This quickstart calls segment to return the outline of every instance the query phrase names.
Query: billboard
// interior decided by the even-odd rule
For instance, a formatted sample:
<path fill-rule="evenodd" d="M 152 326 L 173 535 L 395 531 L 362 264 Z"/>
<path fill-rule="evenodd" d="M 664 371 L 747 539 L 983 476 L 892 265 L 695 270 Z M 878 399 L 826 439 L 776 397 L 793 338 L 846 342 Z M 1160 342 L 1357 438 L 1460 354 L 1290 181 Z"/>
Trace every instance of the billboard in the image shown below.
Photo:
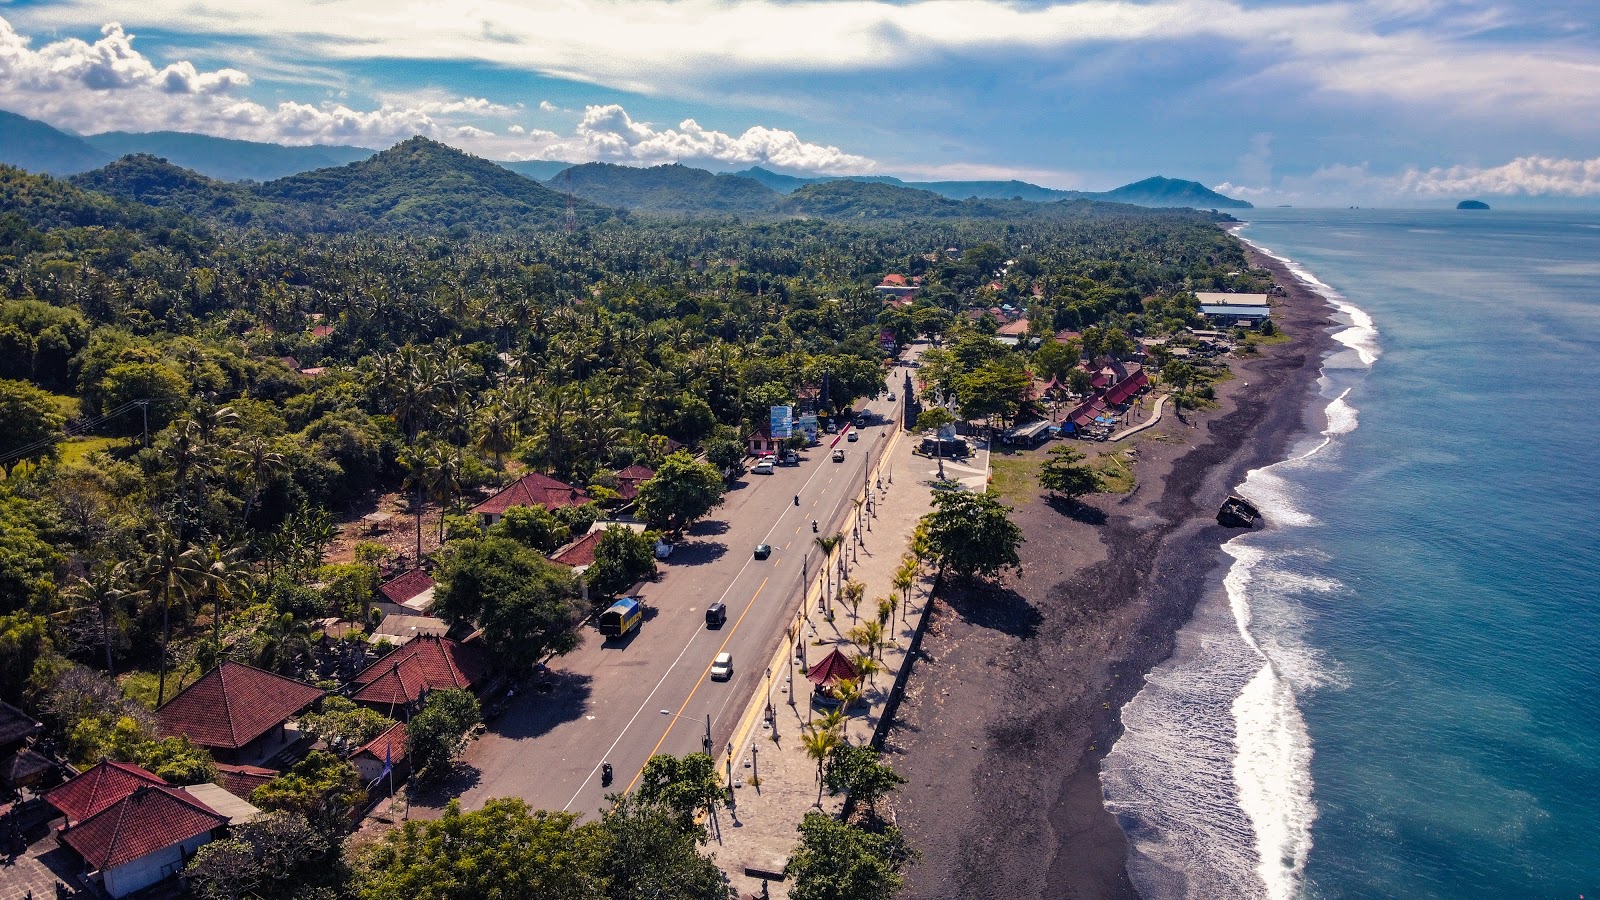
<path fill-rule="evenodd" d="M 785 439 L 791 436 L 793 432 L 793 423 L 792 406 L 772 406 L 770 410 L 770 435 L 776 439 Z"/>
<path fill-rule="evenodd" d="M 806 434 L 810 442 L 816 442 L 818 430 L 818 421 L 817 416 L 813 413 L 801 415 L 798 421 L 799 426 Z"/>

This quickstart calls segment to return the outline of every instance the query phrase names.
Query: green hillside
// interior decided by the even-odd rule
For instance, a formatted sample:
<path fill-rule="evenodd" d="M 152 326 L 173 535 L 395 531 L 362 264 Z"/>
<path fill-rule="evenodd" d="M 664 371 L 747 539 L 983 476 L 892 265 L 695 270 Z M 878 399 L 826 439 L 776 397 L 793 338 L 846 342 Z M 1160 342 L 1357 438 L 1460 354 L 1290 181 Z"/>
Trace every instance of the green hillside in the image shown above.
<path fill-rule="evenodd" d="M 590 163 L 568 168 L 548 184 L 563 193 L 569 189 L 576 196 L 602 205 L 669 214 L 770 213 L 778 203 L 781 195 L 757 181 L 735 175 L 719 174 L 676 164 L 642 168 L 600 163 Z"/>
<path fill-rule="evenodd" d="M 260 227 L 278 230 L 307 231 L 337 230 L 352 225 L 322 207 L 280 202 L 257 196 L 248 186 L 215 180 L 147 154 L 137 154 L 122 158 L 100 169 L 74 176 L 70 180 L 75 186 L 123 199 L 237 227 Z"/>
<path fill-rule="evenodd" d="M 1249 202 L 1230 198 L 1214 191 L 1197 182 L 1155 176 L 1099 194 L 1085 195 L 1098 199 L 1158 207 L 1177 207 L 1247 209 L 1254 207 Z"/>
<path fill-rule="evenodd" d="M 496 164 L 425 138 L 415 137 L 365 160 L 340 167 L 317 170 L 269 182 L 256 188 L 257 195 L 280 201 L 324 206 L 339 215 L 369 220 L 381 227 L 434 229 L 464 226 L 483 231 L 559 227 L 565 218 L 567 197 Z M 576 203 L 575 216 L 582 225 L 610 219 L 614 212 L 582 201 Z"/>

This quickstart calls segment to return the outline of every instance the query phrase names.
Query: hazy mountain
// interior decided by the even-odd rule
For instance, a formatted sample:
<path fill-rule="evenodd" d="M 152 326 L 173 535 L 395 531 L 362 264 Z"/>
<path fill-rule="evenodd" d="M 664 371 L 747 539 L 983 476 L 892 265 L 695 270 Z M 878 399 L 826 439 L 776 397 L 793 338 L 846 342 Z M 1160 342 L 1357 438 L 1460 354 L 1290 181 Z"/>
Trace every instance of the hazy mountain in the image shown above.
<path fill-rule="evenodd" d="M 362 161 L 336 168 L 321 169 L 269 182 L 254 189 L 259 196 L 280 201 L 322 205 L 342 215 L 368 219 L 386 227 L 448 228 L 460 225 L 482 230 L 559 226 L 564 221 L 568 198 L 537 182 L 488 161 L 425 138 L 415 137 Z M 614 212 L 580 200 L 573 209 L 578 222 L 587 224 L 609 218 Z"/>
<path fill-rule="evenodd" d="M 962 200 L 969 198 L 1004 200 L 1018 199 L 1046 203 L 1071 199 L 1097 200 L 1155 207 L 1236 208 L 1252 208 L 1251 204 L 1219 194 L 1196 182 L 1155 177 L 1104 192 L 1089 192 L 1052 189 L 1017 180 L 1003 181 L 965 181 L 907 182 L 887 176 L 792 176 L 756 167 L 736 174 L 756 180 L 781 193 L 791 193 L 804 186 L 842 180 L 893 185 L 928 191 L 949 199 Z"/>
<path fill-rule="evenodd" d="M 300 231 L 340 230 L 355 225 L 322 206 L 279 202 L 258 196 L 249 185 L 216 180 L 148 154 L 134 154 L 115 161 L 102 168 L 73 176 L 70 180 L 76 186 L 121 199 L 234 226 Z"/>
<path fill-rule="evenodd" d="M 0 110 L 0 162 L 31 171 L 60 175 L 67 175 L 92 169 L 113 159 L 115 155 L 94 147 L 82 138 L 18 114 Z"/>
<path fill-rule="evenodd" d="M 178 166 L 224 181 L 266 181 L 316 169 L 342 165 L 371 157 L 375 150 L 349 146 L 291 146 L 221 138 L 189 133 L 164 131 L 146 133 L 108 132 L 84 137 L 87 143 L 115 158 L 140 153 L 163 158 Z"/>
<path fill-rule="evenodd" d="M 1196 182 L 1156 176 L 1102 193 L 1082 195 L 1095 199 L 1157 207 L 1190 207 L 1208 209 L 1246 209 L 1253 208 L 1253 203 L 1224 196 Z"/>
<path fill-rule="evenodd" d="M 652 212 L 676 214 L 769 213 L 776 207 L 781 195 L 757 181 L 731 174 L 714 174 L 705 170 L 674 164 L 643 168 L 601 163 L 589 163 L 568 168 L 546 184 L 563 193 L 569 190 L 574 195 L 602 205 Z"/>
<path fill-rule="evenodd" d="M 560 172 L 575 165 L 568 162 L 540 160 L 524 160 L 522 161 L 499 161 L 498 165 L 524 176 L 538 181 L 547 182 Z"/>

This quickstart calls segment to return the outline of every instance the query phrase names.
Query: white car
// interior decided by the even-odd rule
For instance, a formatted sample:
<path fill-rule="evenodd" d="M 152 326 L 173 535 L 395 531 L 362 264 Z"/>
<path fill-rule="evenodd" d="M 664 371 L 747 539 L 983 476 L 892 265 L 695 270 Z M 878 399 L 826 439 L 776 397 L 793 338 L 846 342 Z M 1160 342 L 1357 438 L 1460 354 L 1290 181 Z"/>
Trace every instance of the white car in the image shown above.
<path fill-rule="evenodd" d="M 716 656 L 710 670 L 710 677 L 714 680 L 731 680 L 733 673 L 733 661 L 731 652 L 722 652 Z"/>
<path fill-rule="evenodd" d="M 771 459 L 762 459 L 756 463 L 752 469 L 753 474 L 770 475 L 774 473 L 774 465 Z"/>

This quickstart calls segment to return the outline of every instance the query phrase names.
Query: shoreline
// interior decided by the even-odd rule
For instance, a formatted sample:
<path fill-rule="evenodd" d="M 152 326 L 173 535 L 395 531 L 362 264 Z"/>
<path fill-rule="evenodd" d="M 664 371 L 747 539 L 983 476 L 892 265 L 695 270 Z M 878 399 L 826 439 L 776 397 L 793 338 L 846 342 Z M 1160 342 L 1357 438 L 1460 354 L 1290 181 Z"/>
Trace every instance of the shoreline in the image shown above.
<path fill-rule="evenodd" d="M 1177 635 L 1229 560 L 1220 545 L 1240 532 L 1214 525 L 1214 508 L 1252 469 L 1279 461 L 1308 428 L 1322 362 L 1333 348 L 1332 305 L 1281 262 L 1245 245 L 1253 264 L 1269 270 L 1288 295 L 1273 314 L 1293 339 L 1232 363 L 1233 378 L 1218 384 L 1215 410 L 1168 419 L 1135 440 L 1139 486 L 1127 496 L 1096 495 L 1075 510 L 1061 511 L 1042 499 L 1006 498 L 1029 541 L 1022 550 L 1024 573 L 992 588 L 966 591 L 947 585 L 933 609 L 929 635 L 885 747 L 908 782 L 896 797 L 896 813 L 923 859 L 908 875 L 908 897 L 1137 897 L 1127 871 L 1129 844 L 1114 816 L 1105 809 L 1099 763 L 1121 733 L 1120 708 L 1142 689 L 1145 674 L 1171 656 Z"/>

